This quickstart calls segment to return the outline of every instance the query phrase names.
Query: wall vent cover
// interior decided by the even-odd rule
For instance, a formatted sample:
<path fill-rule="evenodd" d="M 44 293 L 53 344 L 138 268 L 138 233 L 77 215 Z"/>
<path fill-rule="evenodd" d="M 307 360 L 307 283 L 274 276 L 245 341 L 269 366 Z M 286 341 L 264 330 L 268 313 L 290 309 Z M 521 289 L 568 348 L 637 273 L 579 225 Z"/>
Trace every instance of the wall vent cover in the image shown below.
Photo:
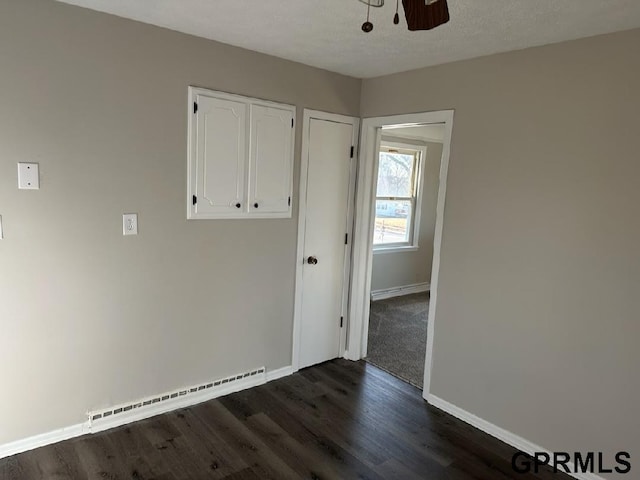
<path fill-rule="evenodd" d="M 212 392 L 228 387 L 235 382 L 248 379 L 255 380 L 257 376 L 262 376 L 264 381 L 266 377 L 265 372 L 265 366 L 260 368 L 239 374 L 194 386 L 185 388 L 114 407 L 100 411 L 87 412 L 90 427 L 95 422 L 106 419 L 110 420 L 115 416 L 136 411 L 140 411 L 151 406 L 156 407 L 157 404 L 174 400 L 206 392 Z"/>

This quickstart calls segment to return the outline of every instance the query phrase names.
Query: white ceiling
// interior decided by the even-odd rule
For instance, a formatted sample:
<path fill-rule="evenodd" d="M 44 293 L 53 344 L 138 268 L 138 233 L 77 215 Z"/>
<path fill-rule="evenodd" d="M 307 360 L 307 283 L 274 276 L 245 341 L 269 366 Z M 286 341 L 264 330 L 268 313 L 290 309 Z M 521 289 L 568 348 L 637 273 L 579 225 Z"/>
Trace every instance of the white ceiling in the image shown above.
<path fill-rule="evenodd" d="M 387 0 L 383 8 L 372 8 L 373 33 L 365 34 L 359 28 L 366 18 L 366 5 L 356 0 L 60 0 L 64 2 L 102 11 L 314 66 L 356 77 L 367 78 L 506 51 L 640 27 L 640 0 L 449 0 L 451 19 L 449 23 L 431 31 L 408 32 L 402 11 L 400 26 L 392 23 L 396 1 Z"/>

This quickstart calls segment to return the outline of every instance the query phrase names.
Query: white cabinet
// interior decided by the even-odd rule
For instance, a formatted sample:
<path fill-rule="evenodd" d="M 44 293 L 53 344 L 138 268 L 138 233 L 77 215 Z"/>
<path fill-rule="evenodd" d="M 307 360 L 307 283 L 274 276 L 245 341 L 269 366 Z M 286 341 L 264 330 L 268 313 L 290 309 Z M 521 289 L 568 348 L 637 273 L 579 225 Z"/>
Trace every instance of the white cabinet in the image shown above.
<path fill-rule="evenodd" d="M 249 211 L 256 214 L 271 213 L 286 213 L 290 211 L 290 206 L 292 175 L 292 159 L 293 111 L 272 107 L 268 107 L 260 105 L 251 105 L 251 128 L 249 174 Z"/>
<path fill-rule="evenodd" d="M 195 215 L 229 215 L 241 210 L 245 190 L 246 152 L 246 133 L 247 105 L 243 103 L 199 95 L 197 102 L 195 137 L 195 176 L 196 180 L 191 203 Z"/>
<path fill-rule="evenodd" d="M 291 217 L 295 107 L 246 97 L 190 87 L 189 96 L 188 219 L 245 218 L 287 218 Z"/>

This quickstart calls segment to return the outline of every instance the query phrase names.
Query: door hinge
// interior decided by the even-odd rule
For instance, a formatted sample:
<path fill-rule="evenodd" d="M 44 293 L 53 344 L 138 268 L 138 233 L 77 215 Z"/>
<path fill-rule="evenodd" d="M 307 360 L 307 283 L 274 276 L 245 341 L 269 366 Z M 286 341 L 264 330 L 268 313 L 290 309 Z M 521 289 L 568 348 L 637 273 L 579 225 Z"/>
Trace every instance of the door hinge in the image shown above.
<path fill-rule="evenodd" d="M 196 205 L 197 203 L 197 197 L 198 196 L 194 195 L 192 197 L 192 205 Z"/>
<path fill-rule="evenodd" d="M 291 206 L 291 198 L 289 195 L 288 200 L 288 206 Z"/>
<path fill-rule="evenodd" d="M 345 233 L 345 245 L 349 244 L 348 243 L 348 233 Z"/>
<path fill-rule="evenodd" d="M 344 327 L 343 326 L 344 317 L 342 315 L 340 318 L 340 328 Z"/>
<path fill-rule="evenodd" d="M 197 102 L 194 102 L 193 107 L 193 113 L 196 114 L 198 110 L 198 106 Z"/>
<path fill-rule="evenodd" d="M 354 158 L 355 147 L 353 146 L 351 146 L 350 153 L 350 158 Z"/>

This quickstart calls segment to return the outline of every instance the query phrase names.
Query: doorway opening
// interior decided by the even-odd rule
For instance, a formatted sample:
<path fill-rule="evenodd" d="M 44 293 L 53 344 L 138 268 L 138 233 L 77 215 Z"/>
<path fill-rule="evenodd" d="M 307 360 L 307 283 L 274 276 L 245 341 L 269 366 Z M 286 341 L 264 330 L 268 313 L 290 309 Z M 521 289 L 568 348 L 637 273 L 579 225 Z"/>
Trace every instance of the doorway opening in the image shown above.
<path fill-rule="evenodd" d="M 400 125 L 387 125 L 382 127 L 378 151 L 373 208 L 375 212 L 372 244 L 371 299 L 368 324 L 366 361 L 419 388 L 423 387 L 428 318 L 429 296 L 439 179 L 444 133 L 444 123 L 408 126 Z"/>
<path fill-rule="evenodd" d="M 450 110 L 364 119 L 361 130 L 352 268 L 349 334 L 345 357 L 352 360 L 366 359 L 423 388 L 423 398 L 428 398 L 430 385 L 432 357 L 437 306 L 439 267 L 450 148 L 454 112 Z M 411 356 L 412 372 L 392 371 L 398 367 L 393 364 L 381 365 L 381 359 L 373 358 L 381 352 L 397 359 L 396 364 L 405 369 Z M 402 281 L 392 269 L 404 263 L 415 266 Z M 398 340 L 402 333 L 405 338 L 420 331 L 409 348 Z M 378 305 L 388 314 L 388 319 L 376 318 Z M 377 304 L 386 297 L 397 305 Z M 398 318 L 403 318 L 405 328 L 401 328 Z"/>

